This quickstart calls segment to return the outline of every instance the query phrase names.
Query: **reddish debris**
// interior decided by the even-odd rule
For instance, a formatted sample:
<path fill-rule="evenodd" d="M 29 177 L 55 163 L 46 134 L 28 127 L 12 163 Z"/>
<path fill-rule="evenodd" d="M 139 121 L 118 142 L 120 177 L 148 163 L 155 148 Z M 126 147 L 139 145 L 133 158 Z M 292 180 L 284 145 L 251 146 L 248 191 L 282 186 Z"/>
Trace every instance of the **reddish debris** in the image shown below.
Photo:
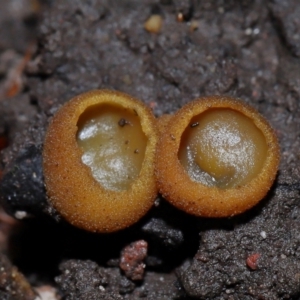
<path fill-rule="evenodd" d="M 246 263 L 249 268 L 253 270 L 256 270 L 258 266 L 257 263 L 257 261 L 260 256 L 260 254 L 256 253 L 251 255 L 246 259 Z"/>
<path fill-rule="evenodd" d="M 31 43 L 28 47 L 24 56 L 18 64 L 12 69 L 11 69 L 7 79 L 5 96 L 9 98 L 12 97 L 16 96 L 22 89 L 24 84 L 22 76 L 24 72 L 25 68 L 27 64 L 30 60 L 35 50 L 35 43 Z"/>
<path fill-rule="evenodd" d="M 8 146 L 8 137 L 5 135 L 0 135 L 0 151 Z"/>
<path fill-rule="evenodd" d="M 198 252 L 195 256 L 196 261 L 197 260 L 205 263 L 209 261 L 209 258 L 204 255 L 203 255 L 199 253 Z"/>
<path fill-rule="evenodd" d="M 145 265 L 143 261 L 147 255 L 147 250 L 148 246 L 147 242 L 143 240 L 139 240 L 139 241 L 134 242 L 124 248 L 121 253 L 120 263 L 120 267 L 124 272 L 127 278 L 129 278 L 132 280 L 142 280 L 143 278 Z"/>
<path fill-rule="evenodd" d="M 8 215 L 1 207 L 0 209 L 0 253 L 3 252 L 7 252 L 9 247 L 10 239 L 11 235 L 19 229 L 20 227 L 19 228 L 20 223 L 16 220 Z M 1 176 L 1 169 L 0 171 L 0 178 Z M 0 275 L 1 273 L 1 268 L 0 270 Z"/>
<path fill-rule="evenodd" d="M 152 109 L 152 110 L 157 106 L 157 102 L 153 101 L 152 100 L 149 104 L 150 109 Z"/>

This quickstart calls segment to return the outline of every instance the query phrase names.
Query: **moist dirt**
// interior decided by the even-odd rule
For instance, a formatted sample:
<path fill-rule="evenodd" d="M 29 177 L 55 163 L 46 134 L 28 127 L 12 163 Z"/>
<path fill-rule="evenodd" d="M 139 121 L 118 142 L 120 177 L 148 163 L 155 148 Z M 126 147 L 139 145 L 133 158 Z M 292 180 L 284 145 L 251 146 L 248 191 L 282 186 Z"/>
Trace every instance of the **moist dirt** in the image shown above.
<path fill-rule="evenodd" d="M 0 36 L 5 35 L 0 44 L 0 134 L 8 136 L 9 145 L 0 152 L 1 168 L 0 195 L 3 207 L 13 216 L 22 220 L 21 229 L 11 234 L 6 254 L 26 276 L 33 287 L 47 283 L 56 287 L 62 299 L 201 299 L 299 299 L 300 295 L 300 156 L 300 5 L 298 0 L 213 1 L 151 0 L 92 0 L 88 1 L 56 0 L 47 2 L 34 26 L 38 33 L 34 34 L 36 47 L 24 70 L 21 92 L 10 98 L 6 92 L 8 57 L 18 60 L 31 39 L 28 22 L 22 22 L 21 31 L 23 40 L 17 40 L 0 29 Z M 281 145 L 281 161 L 277 179 L 267 197 L 254 208 L 239 216 L 227 219 L 212 219 L 196 218 L 176 210 L 159 197 L 150 212 L 139 222 L 129 229 L 110 235 L 99 235 L 83 232 L 63 222 L 46 200 L 42 168 L 42 154 L 44 134 L 51 118 L 64 103 L 77 94 L 93 89 L 103 88 L 119 90 L 138 98 L 151 107 L 156 116 L 173 113 L 183 105 L 200 96 L 217 94 L 238 97 L 257 109 L 270 123 L 276 132 Z M 143 280 L 128 279 L 119 268 L 122 250 L 140 240 L 145 241 L 148 246 Z M 144 23 L 154 14 L 162 17 L 160 32 L 151 33 L 144 29 Z M 9 292 L 2 283 L 0 290 L 9 298 Z M 7 16 L 0 13 L 0 23 L 7 22 Z M 10 21 L 11 30 L 15 30 L 19 23 Z M 15 18 L 26 19 L 27 14 Z M 15 55 L 8 56 L 8 49 Z"/>

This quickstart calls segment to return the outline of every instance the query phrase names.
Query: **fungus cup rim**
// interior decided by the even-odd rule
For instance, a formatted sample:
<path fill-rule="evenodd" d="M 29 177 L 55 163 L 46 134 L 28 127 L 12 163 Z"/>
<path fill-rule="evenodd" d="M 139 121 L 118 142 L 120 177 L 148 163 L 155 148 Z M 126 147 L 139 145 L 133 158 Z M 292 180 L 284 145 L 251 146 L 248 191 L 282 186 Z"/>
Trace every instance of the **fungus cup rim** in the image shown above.
<path fill-rule="evenodd" d="M 157 194 L 157 190 L 154 173 L 154 164 L 156 145 L 158 141 L 158 136 L 155 119 L 150 108 L 146 107 L 141 101 L 121 92 L 106 90 L 94 90 L 76 96 L 62 106 L 52 119 L 48 127 L 44 143 L 43 158 L 43 165 L 46 190 L 50 202 L 63 218 L 73 225 L 82 229 L 95 232 L 113 232 L 127 227 L 138 221 L 151 207 Z M 77 123 L 81 115 L 88 107 L 102 104 L 110 104 L 133 110 L 139 117 L 142 129 L 147 139 L 147 145 L 140 173 L 128 189 L 123 191 L 114 191 L 103 188 L 99 182 L 94 179 L 91 169 L 82 162 L 81 158 L 83 153 L 77 144 L 76 135 L 78 130 Z"/>
<path fill-rule="evenodd" d="M 157 147 L 156 160 L 156 175 L 159 192 L 174 206 L 191 214 L 204 217 L 229 217 L 243 212 L 249 209 L 258 203 L 267 193 L 272 185 L 277 173 L 280 157 L 280 151 L 278 141 L 274 131 L 265 119 L 253 108 L 238 99 L 225 96 L 209 96 L 199 98 L 187 104 L 177 111 L 165 125 Z M 214 187 L 210 187 L 198 182 L 193 181 L 184 169 L 179 160 L 178 153 L 182 135 L 193 117 L 197 116 L 211 108 L 228 108 L 241 113 L 253 121 L 265 138 L 268 147 L 266 159 L 259 174 L 246 185 L 225 189 Z"/>

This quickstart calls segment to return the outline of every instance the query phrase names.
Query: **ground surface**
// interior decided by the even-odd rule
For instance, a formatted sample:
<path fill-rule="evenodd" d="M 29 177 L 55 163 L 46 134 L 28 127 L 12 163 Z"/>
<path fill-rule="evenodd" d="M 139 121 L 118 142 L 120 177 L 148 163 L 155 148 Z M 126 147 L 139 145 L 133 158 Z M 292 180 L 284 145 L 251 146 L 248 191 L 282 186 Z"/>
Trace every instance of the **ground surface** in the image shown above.
<path fill-rule="evenodd" d="M 2 180 L 0 186 L 0 197 L 5 208 L 17 218 L 25 218 L 5 249 L 7 255 L 24 273 L 34 286 L 47 283 L 55 284 L 64 299 L 190 299 L 300 299 L 300 206 L 299 202 L 300 176 L 299 152 L 300 142 L 300 6 L 297 0 L 249 1 L 205 1 L 155 0 L 139 1 L 93 0 L 89 1 L 57 0 L 49 2 L 39 23 L 36 50 L 26 66 L 20 94 L 10 99 L 7 87 L 8 69 L 7 50 L 13 51 L 14 58 L 22 57 L 31 41 L 26 22 L 17 30 L 24 40 L 16 39 L 3 30 L 3 23 L 10 21 L 12 30 L 18 27 L 5 13 L 0 15 L 1 28 L 0 59 L 0 116 L 0 134 L 9 136 L 9 147 L 1 151 Z M 51 117 L 62 104 L 79 93 L 96 88 L 109 88 L 126 92 L 140 99 L 153 108 L 154 114 L 172 113 L 184 104 L 201 95 L 225 94 L 239 97 L 259 110 L 269 121 L 274 128 L 280 141 L 282 157 L 277 180 L 268 196 L 256 207 L 243 215 L 227 220 L 209 220 L 191 217 L 172 208 L 161 199 L 146 217 L 132 228 L 119 233 L 107 236 L 89 234 L 75 229 L 60 221 L 46 202 L 41 165 L 41 154 L 45 130 Z M 137 283 L 127 279 L 118 267 L 120 254 L 126 245 L 142 239 L 148 242 L 145 280 Z M 161 15 L 163 23 L 160 33 L 152 34 L 144 30 L 144 22 L 153 14 Z"/>

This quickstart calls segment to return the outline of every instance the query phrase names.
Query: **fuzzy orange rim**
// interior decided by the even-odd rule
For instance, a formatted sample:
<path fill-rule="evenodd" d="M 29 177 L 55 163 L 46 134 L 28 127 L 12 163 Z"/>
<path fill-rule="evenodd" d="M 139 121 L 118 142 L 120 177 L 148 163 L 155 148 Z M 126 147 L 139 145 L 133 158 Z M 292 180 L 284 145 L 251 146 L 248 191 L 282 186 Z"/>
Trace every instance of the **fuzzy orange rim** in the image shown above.
<path fill-rule="evenodd" d="M 155 153 L 158 137 L 155 120 L 151 110 L 140 101 L 124 93 L 106 90 L 95 90 L 80 95 L 72 99 L 59 110 L 50 123 L 45 137 L 43 155 L 43 166 L 47 195 L 52 205 L 67 221 L 73 225 L 86 230 L 96 232 L 113 232 L 127 227 L 138 221 L 151 207 L 157 194 L 157 190 L 154 173 L 154 167 Z M 117 105 L 132 110 L 139 116 L 142 129 L 147 138 L 147 144 L 144 159 L 140 173 L 127 191 L 113 191 L 104 189 L 94 178 L 90 169 L 81 161 L 82 151 L 76 142 L 77 123 L 80 116 L 88 107 L 101 104 L 108 104 Z"/>
<path fill-rule="evenodd" d="M 241 101 L 230 97 L 218 96 L 211 96 L 197 99 L 183 107 L 172 116 L 161 135 L 156 154 L 156 174 L 159 191 L 169 202 L 178 208 L 186 212 L 197 216 L 210 217 L 229 217 L 243 212 L 249 209 L 258 203 L 267 193 L 272 185 L 277 173 L 280 157 L 280 151 L 278 141 L 273 130 L 265 119 L 254 109 Z M 211 108 L 230 108 L 243 114 L 253 121 L 256 126 L 260 129 L 264 136 L 268 147 L 266 160 L 259 174 L 245 185 L 234 188 L 222 189 L 215 187 L 209 187 L 201 183 L 192 180 L 182 166 L 178 158 L 178 152 L 182 135 L 184 131 L 193 117 L 198 115 Z"/>

